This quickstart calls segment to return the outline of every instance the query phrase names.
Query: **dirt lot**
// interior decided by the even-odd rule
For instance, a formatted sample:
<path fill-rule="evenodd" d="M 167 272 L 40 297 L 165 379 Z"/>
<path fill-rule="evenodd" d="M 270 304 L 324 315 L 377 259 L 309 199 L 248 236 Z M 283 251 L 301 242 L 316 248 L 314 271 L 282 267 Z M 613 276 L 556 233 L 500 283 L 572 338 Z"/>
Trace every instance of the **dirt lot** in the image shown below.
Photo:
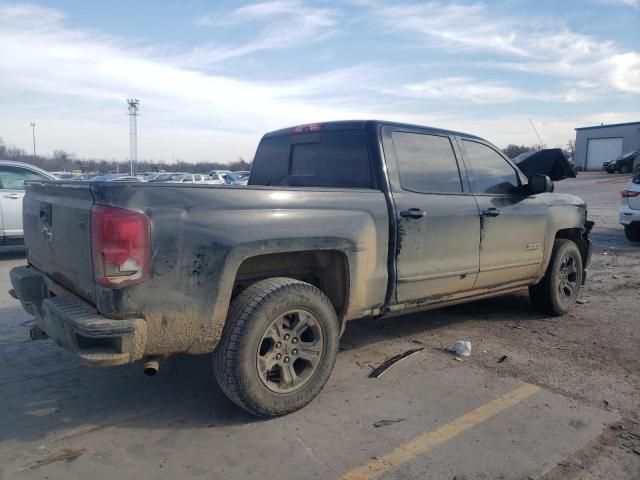
<path fill-rule="evenodd" d="M 74 357 L 49 342 L 29 342 L 27 326 L 29 318 L 6 293 L 8 269 L 25 262 L 21 249 L 7 250 L 0 254 L 0 421 L 0 478 L 210 478 L 366 478 L 437 478 L 640 479 L 640 245 L 628 244 L 617 221 L 618 193 L 627 179 L 620 175 L 582 174 L 578 179 L 559 182 L 556 190 L 578 194 L 588 201 L 590 218 L 595 220 L 593 262 L 579 304 L 569 316 L 548 319 L 532 311 L 526 294 L 522 294 L 393 319 L 352 321 L 343 339 L 336 371 L 321 396 L 301 412 L 273 421 L 256 421 L 238 410 L 224 398 L 212 379 L 208 357 L 175 358 L 163 363 L 159 377 L 143 378 L 140 364 L 101 370 L 83 368 Z M 366 379 L 370 369 L 395 353 L 419 346 L 425 349 L 394 367 L 379 380 Z M 473 342 L 472 356 L 460 363 L 443 350 L 460 338 Z"/>

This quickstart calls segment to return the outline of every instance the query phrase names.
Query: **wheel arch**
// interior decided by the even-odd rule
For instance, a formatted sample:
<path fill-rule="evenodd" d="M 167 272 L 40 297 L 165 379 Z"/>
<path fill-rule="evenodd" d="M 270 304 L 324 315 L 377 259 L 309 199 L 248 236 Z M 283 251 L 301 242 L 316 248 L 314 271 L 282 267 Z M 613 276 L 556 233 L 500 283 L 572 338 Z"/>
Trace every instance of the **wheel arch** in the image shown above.
<path fill-rule="evenodd" d="M 339 320 L 341 331 L 344 327 L 345 319 L 348 308 L 350 289 L 350 276 L 349 259 L 344 251 L 330 249 L 326 250 L 311 250 L 271 253 L 256 255 L 244 259 L 236 271 L 231 300 L 253 283 L 265 279 L 275 277 L 286 277 L 307 282 L 319 288 L 330 300 L 335 310 Z"/>

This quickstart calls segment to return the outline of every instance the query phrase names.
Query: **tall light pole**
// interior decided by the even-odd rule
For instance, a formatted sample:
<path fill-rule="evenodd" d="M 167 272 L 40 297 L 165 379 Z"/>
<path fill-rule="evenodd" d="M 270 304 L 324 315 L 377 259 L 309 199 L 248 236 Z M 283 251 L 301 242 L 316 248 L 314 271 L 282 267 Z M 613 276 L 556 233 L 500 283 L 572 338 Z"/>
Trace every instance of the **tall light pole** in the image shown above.
<path fill-rule="evenodd" d="M 138 99 L 127 99 L 128 106 L 128 110 L 130 118 L 130 175 L 134 176 L 135 174 L 137 158 L 137 120 L 138 110 L 140 102 Z"/>
<path fill-rule="evenodd" d="M 35 128 L 36 124 L 35 122 L 31 122 L 30 125 L 32 128 L 33 147 L 33 153 L 34 161 L 36 158 L 36 147 Z"/>

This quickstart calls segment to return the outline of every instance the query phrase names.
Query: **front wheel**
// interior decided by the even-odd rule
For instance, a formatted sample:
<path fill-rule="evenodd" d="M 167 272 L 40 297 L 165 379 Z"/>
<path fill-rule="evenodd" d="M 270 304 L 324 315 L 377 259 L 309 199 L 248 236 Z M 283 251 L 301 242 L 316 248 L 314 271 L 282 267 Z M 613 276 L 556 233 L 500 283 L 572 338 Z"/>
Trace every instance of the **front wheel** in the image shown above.
<path fill-rule="evenodd" d="M 288 414 L 303 407 L 318 395 L 332 372 L 338 352 L 339 328 L 335 310 L 326 295 L 313 285 L 288 278 L 271 278 L 257 282 L 246 289 L 233 300 L 220 342 L 214 353 L 214 372 L 220 386 L 229 399 L 252 414 L 262 417 L 273 417 Z"/>
<path fill-rule="evenodd" d="M 529 293 L 531 301 L 534 307 L 543 313 L 555 316 L 563 315 L 569 311 L 576 301 L 582 284 L 583 272 L 582 256 L 578 247 L 573 241 L 567 239 L 556 239 L 549 264 L 541 283 L 529 287 Z"/>

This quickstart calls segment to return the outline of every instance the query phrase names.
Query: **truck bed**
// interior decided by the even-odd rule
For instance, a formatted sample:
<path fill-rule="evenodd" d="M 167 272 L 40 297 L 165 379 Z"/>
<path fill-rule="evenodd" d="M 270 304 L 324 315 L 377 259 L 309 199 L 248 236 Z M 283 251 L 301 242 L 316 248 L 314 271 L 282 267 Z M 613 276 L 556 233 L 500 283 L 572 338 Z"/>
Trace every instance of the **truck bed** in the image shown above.
<path fill-rule="evenodd" d="M 82 299 L 104 317 L 114 319 L 145 318 L 149 334 L 146 354 L 180 351 L 198 353 L 212 350 L 219 336 L 236 279 L 229 272 L 242 274 L 242 263 L 251 257 L 301 251 L 335 251 L 348 256 L 350 284 L 356 288 L 350 292 L 344 315 L 352 317 L 366 315 L 373 306 L 383 305 L 386 293 L 389 228 L 387 204 L 383 192 L 371 189 L 293 188 L 253 186 L 248 187 L 168 184 L 119 184 L 103 182 L 37 182 L 29 184 L 25 202 L 25 233 L 31 267 Z M 96 204 L 146 213 L 149 219 L 151 234 L 151 273 L 143 283 L 119 288 L 106 288 L 95 284 L 92 265 L 90 211 Z"/>

